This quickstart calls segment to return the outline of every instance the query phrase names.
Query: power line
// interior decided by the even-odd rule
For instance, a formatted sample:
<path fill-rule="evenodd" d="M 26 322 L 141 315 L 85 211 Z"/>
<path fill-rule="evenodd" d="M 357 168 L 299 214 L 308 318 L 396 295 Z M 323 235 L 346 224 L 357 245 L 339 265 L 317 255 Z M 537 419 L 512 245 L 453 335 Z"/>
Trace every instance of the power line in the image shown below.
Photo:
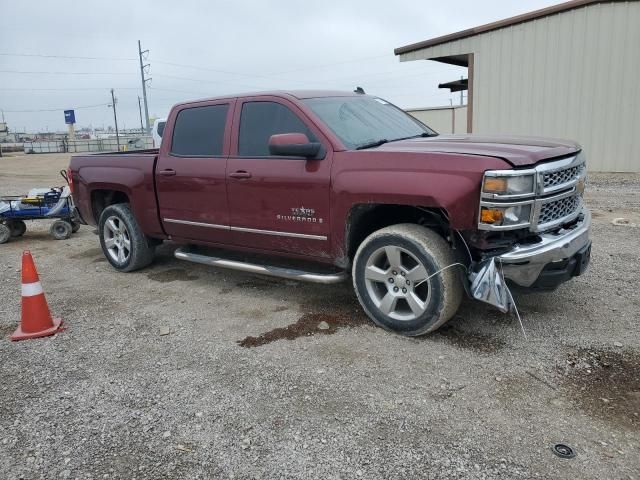
<path fill-rule="evenodd" d="M 5 91 L 27 91 L 31 92 L 42 91 L 79 91 L 102 90 L 108 90 L 112 87 L 90 87 L 68 88 L 4 88 L 4 87 L 0 90 Z M 119 90 L 138 90 L 138 87 L 113 87 Z"/>
<path fill-rule="evenodd" d="M 65 110 L 70 108 L 68 107 L 49 109 L 23 110 L 4 110 L 5 113 L 26 113 L 47 112 L 52 112 Z M 110 106 L 110 104 L 97 104 L 93 105 L 79 106 L 72 108 L 74 109 L 83 109 Z"/>
<path fill-rule="evenodd" d="M 28 71 L 6 70 L 0 70 L 0 73 L 29 74 L 38 75 L 104 75 L 129 76 L 138 74 L 124 72 L 72 72 L 50 71 Z M 228 80 L 220 80 L 200 79 L 164 74 L 155 74 L 156 77 L 160 77 L 193 82 L 214 84 L 231 85 L 254 89 L 264 89 L 265 87 L 261 85 L 244 84 Z M 295 83 L 313 84 L 313 86 L 317 86 L 321 82 L 344 82 L 348 80 L 356 80 L 366 78 L 367 76 L 378 75 L 375 73 L 356 75 L 345 77 L 332 78 L 320 80 L 313 82 L 296 80 Z M 407 74 L 403 72 L 388 72 L 380 72 L 379 75 L 386 75 L 392 74 L 394 77 L 409 78 L 419 76 L 426 78 L 443 74 L 440 72 L 422 72 Z M 374 84 L 378 84 L 394 80 L 394 78 L 383 78 L 372 81 Z M 36 90 L 65 90 L 54 88 L 41 88 Z M 20 89 L 4 88 L 1 90 L 31 90 L 29 89 Z M 79 88 L 75 90 L 88 90 L 88 88 Z M 145 77 L 145 83 L 152 79 Z M 123 87 L 129 89 L 132 87 Z"/>
<path fill-rule="evenodd" d="M 284 79 L 272 75 L 254 74 L 224 70 L 194 65 L 163 61 L 158 61 L 154 60 L 155 63 L 179 67 L 232 75 L 281 81 Z M 0 70 L 0 73 L 31 74 L 44 75 L 42 74 L 61 75 L 133 75 L 132 73 L 124 72 L 82 72 L 38 71 Z M 248 88 L 261 89 L 265 87 L 246 84 L 239 84 L 230 80 L 216 80 L 196 79 L 185 77 L 162 74 L 156 74 L 156 76 L 181 80 L 205 83 L 231 84 Z M 389 55 L 366 57 L 310 67 L 301 68 L 280 73 L 281 75 L 293 72 L 325 68 L 332 66 L 366 61 L 374 59 L 387 58 Z M 361 78 L 368 76 L 390 75 L 403 77 L 418 75 L 428 75 L 422 72 L 417 74 L 412 71 L 412 75 L 407 75 L 403 72 L 389 71 L 383 72 L 372 72 L 329 79 L 331 81 L 338 81 Z M 77 57 L 54 55 L 18 54 L 12 54 L 0 53 L 0 55 L 33 56 L 49 58 L 64 58 L 95 59 L 132 60 L 123 58 L 111 57 Z M 313 82 L 296 79 L 295 83 L 308 85 L 312 84 L 316 86 L 318 82 Z M 437 75 L 439 72 L 433 72 Z"/>
<path fill-rule="evenodd" d="M 69 59 L 96 60 L 111 60 L 126 61 L 130 61 L 137 60 L 134 58 L 110 57 L 101 57 L 79 56 L 56 55 L 38 54 L 12 53 L 0 53 L 0 56 L 33 57 L 46 58 Z"/>
<path fill-rule="evenodd" d="M 290 73 L 324 69 L 340 65 L 368 62 L 385 58 L 390 58 L 390 54 L 356 58 L 320 65 L 306 66 L 269 75 L 240 72 L 160 60 L 154 60 L 154 62 L 163 65 L 211 72 L 219 74 L 229 75 L 283 82 L 283 81 L 316 86 L 321 83 L 338 85 L 351 80 L 364 81 L 375 89 L 385 90 L 384 85 L 398 77 L 403 78 L 420 76 L 424 78 L 443 74 L 440 72 L 427 71 L 417 72 L 415 68 L 408 72 L 395 71 L 372 72 L 332 78 L 330 72 L 318 73 L 318 80 L 312 81 L 287 78 L 281 77 Z M 138 58 L 57 55 L 1 52 L 0 56 L 30 57 L 64 59 L 92 60 L 139 61 L 143 88 L 150 87 L 156 91 L 164 91 L 199 96 L 210 96 L 211 92 L 204 93 L 177 89 L 152 87 L 146 83 L 152 80 L 146 76 L 149 65 L 144 64 L 148 50 L 143 51 L 139 44 Z M 107 75 L 116 76 L 137 74 L 125 72 L 47 71 L 1 70 L 0 73 L 34 75 Z M 208 84 L 232 85 L 236 87 L 244 87 L 250 89 L 265 89 L 261 86 L 237 83 L 233 79 L 217 80 L 202 78 L 194 78 L 165 74 L 155 74 L 155 76 L 178 80 Z M 1 88 L 5 91 L 74 91 L 105 90 L 109 87 L 81 87 L 77 88 Z M 24 110 L 6 111 L 15 113 L 28 112 L 56 111 L 60 109 L 44 109 L 42 110 Z M 104 106 L 103 104 L 78 107 L 76 108 L 92 108 Z M 120 87 L 119 90 L 139 90 L 134 87 Z M 370 76 L 386 77 L 374 79 L 370 82 L 366 81 Z M 455 70 L 450 67 L 446 70 Z M 326 76 L 330 78 L 321 78 Z"/>
<path fill-rule="evenodd" d="M 312 83 L 315 87 L 321 82 L 332 82 L 330 83 L 343 82 L 349 80 L 360 81 L 365 82 L 366 77 L 376 75 L 385 75 L 394 74 L 394 76 L 405 78 L 419 76 L 426 78 L 443 74 L 439 72 L 428 71 L 416 73 L 413 71 L 408 75 L 403 72 L 396 72 L 388 71 L 377 74 L 371 74 L 353 75 L 346 77 L 332 78 L 320 80 Z M 162 78 L 167 78 L 180 80 L 200 83 L 221 84 L 225 84 L 255 89 L 263 89 L 266 87 L 254 85 L 238 83 L 230 80 L 212 80 L 200 78 L 191 78 L 187 77 L 156 73 L 154 76 Z M 376 82 L 394 81 L 394 78 L 381 78 L 373 81 Z M 303 82 L 308 84 L 312 82 Z M 458 71 L 456 68 L 452 70 Z M 450 67 L 447 71 L 452 69 Z"/>
<path fill-rule="evenodd" d="M 70 59 L 91 60 L 107 60 L 130 61 L 138 61 L 138 58 L 98 56 L 72 56 L 66 55 L 44 54 L 17 53 L 7 52 L 0 52 L 0 56 L 32 57 L 45 58 Z M 294 71 L 299 71 L 303 70 L 325 68 L 329 66 L 339 65 L 343 64 L 363 62 L 383 58 L 390 58 L 389 54 L 356 58 L 327 64 L 298 68 L 297 69 L 279 73 L 288 73 Z M 268 77 L 268 75 L 259 75 L 213 69 L 205 67 L 165 61 L 154 60 L 154 62 L 169 65 L 207 70 L 237 75 L 258 76 Z"/>
<path fill-rule="evenodd" d="M 342 61 L 318 66 L 313 66 L 300 68 L 283 72 L 278 72 L 277 76 L 273 74 L 268 75 L 260 74 L 253 74 L 216 69 L 195 65 L 184 64 L 164 61 L 154 60 L 155 63 L 160 64 L 180 67 L 225 74 L 255 78 L 263 78 L 273 80 L 282 80 L 281 74 L 282 75 L 295 72 L 325 68 L 337 65 L 362 62 L 374 59 L 386 58 L 390 55 L 380 55 L 382 56 L 367 57 Z M 298 83 L 309 83 L 311 82 L 297 80 Z"/>
<path fill-rule="evenodd" d="M 62 75 L 134 75 L 136 74 L 125 72 L 74 72 L 46 71 L 29 71 L 7 70 L 0 70 L 0 73 L 30 74 L 36 74 L 43 75 L 41 74 Z"/>
<path fill-rule="evenodd" d="M 154 60 L 154 63 L 171 66 L 207 71 L 229 75 L 268 79 L 273 80 L 282 80 L 282 78 L 274 75 L 270 75 L 249 73 L 232 71 L 207 67 L 160 60 Z M 72 56 L 60 55 L 30 54 L 6 53 L 0 53 L 0 56 L 13 56 L 30 57 L 51 58 L 72 59 L 95 60 L 138 60 L 131 58 L 105 57 Z M 279 72 L 280 75 L 295 71 L 312 70 L 337 65 L 367 61 L 373 59 L 388 58 L 388 55 L 368 57 L 353 59 L 317 66 L 313 66 L 301 68 L 285 72 Z M 100 72 L 31 72 L 9 71 L 6 70 L 1 73 L 25 73 L 48 74 L 103 74 Z M 298 81 L 298 83 L 310 83 L 308 82 L 302 82 Z M 259 87 L 248 87 L 251 88 L 261 88 Z"/>
<path fill-rule="evenodd" d="M 194 65 L 158 60 L 154 60 L 155 63 L 185 68 L 189 68 L 206 71 L 231 75 L 282 80 L 274 75 L 255 74 L 216 69 L 199 65 Z M 110 57 L 88 56 L 52 55 L 48 54 L 36 54 L 16 53 L 2 52 L 0 56 L 34 57 L 43 58 L 71 59 L 88 60 L 107 60 L 130 61 L 137 61 L 139 58 Z M 376 56 L 356 58 L 333 63 L 299 68 L 283 72 L 278 72 L 278 76 L 286 73 L 308 70 L 313 70 L 330 67 L 330 66 L 362 62 L 383 58 L 388 58 L 390 55 L 380 55 Z"/>

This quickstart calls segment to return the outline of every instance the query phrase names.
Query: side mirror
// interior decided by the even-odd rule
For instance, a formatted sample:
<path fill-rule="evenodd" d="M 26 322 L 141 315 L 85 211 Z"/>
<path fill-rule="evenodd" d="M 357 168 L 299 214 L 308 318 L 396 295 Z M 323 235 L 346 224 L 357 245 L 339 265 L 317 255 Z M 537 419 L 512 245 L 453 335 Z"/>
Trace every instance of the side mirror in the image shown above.
<path fill-rule="evenodd" d="M 320 158 L 323 149 L 321 143 L 317 142 L 310 142 L 307 136 L 302 133 L 286 133 L 284 134 L 277 134 L 270 137 L 268 144 L 270 154 L 277 156 L 293 156 L 309 158 Z"/>

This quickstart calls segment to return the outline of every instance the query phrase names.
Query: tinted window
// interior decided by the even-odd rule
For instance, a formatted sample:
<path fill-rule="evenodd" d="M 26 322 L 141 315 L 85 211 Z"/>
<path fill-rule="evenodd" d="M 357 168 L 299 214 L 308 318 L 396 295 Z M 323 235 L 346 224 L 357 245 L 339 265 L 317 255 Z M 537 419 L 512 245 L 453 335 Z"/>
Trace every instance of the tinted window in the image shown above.
<path fill-rule="evenodd" d="M 174 127 L 171 152 L 177 155 L 190 156 L 209 156 L 222 155 L 224 131 L 228 109 L 228 105 L 220 105 L 190 108 L 181 110 L 178 115 Z"/>
<path fill-rule="evenodd" d="M 270 137 L 275 134 L 288 133 L 305 133 L 311 142 L 317 141 L 315 137 L 297 115 L 284 105 L 273 102 L 249 102 L 243 104 L 240 123 L 238 152 L 240 156 L 269 156 L 268 142 Z"/>
<path fill-rule="evenodd" d="M 166 122 L 159 122 L 157 128 L 157 133 L 160 138 L 161 136 L 162 138 L 166 123 Z"/>

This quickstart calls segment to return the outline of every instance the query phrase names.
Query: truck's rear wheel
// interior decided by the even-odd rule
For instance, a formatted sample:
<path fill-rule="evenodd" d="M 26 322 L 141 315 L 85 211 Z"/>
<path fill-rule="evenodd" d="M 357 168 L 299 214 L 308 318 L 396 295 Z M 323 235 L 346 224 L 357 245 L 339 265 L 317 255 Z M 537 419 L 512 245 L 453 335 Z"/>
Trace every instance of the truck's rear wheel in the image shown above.
<path fill-rule="evenodd" d="M 99 233 L 101 246 L 104 254 L 113 267 L 121 271 L 128 272 L 143 268 L 152 262 L 155 248 L 149 245 L 145 236 L 130 210 L 128 204 L 114 204 L 104 209 L 99 219 Z"/>
<path fill-rule="evenodd" d="M 446 269 L 435 275 L 440 270 L 457 262 L 454 252 L 445 240 L 435 232 L 419 225 L 411 224 L 402 224 L 380 229 L 365 239 L 358 249 L 353 262 L 353 283 L 358 298 L 365 311 L 374 322 L 382 327 L 407 336 L 417 336 L 434 331 L 451 318 L 458 309 L 463 295 L 463 288 L 456 267 Z"/>

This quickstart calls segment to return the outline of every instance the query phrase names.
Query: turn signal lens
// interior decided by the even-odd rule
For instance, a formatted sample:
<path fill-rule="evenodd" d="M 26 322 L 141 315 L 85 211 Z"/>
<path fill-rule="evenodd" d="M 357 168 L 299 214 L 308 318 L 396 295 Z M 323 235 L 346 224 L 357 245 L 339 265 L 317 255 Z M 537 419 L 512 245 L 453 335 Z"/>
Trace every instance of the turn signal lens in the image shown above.
<path fill-rule="evenodd" d="M 481 222 L 483 223 L 490 224 L 501 223 L 503 219 L 504 215 L 503 210 L 493 209 L 483 207 L 481 210 Z"/>
<path fill-rule="evenodd" d="M 485 177 L 483 187 L 483 191 L 489 193 L 507 193 L 507 179 L 503 177 Z"/>

